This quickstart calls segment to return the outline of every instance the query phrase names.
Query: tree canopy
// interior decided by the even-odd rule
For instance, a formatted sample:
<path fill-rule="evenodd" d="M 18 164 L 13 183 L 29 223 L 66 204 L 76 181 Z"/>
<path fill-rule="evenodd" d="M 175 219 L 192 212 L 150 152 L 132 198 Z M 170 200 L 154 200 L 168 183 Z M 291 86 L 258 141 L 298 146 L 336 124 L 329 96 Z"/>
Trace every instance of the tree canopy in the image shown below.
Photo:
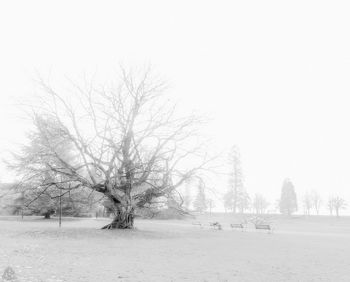
<path fill-rule="evenodd" d="M 83 87 L 75 83 L 71 83 L 72 89 L 69 93 L 61 92 L 42 79 L 39 82 L 43 93 L 40 105 L 34 105 L 32 114 L 34 130 L 30 133 L 32 137 L 30 143 L 24 147 L 21 153 L 15 156 L 16 161 L 12 166 L 22 178 L 21 184 L 35 183 L 35 189 L 41 193 L 59 188 L 67 192 L 82 188 L 100 193 L 112 203 L 115 220 L 105 228 L 132 228 L 135 208 L 146 208 L 152 205 L 154 201 L 165 198 L 204 167 L 210 160 L 202 153 L 198 135 L 198 128 L 203 120 L 195 115 L 182 116 L 178 113 L 175 106 L 164 96 L 165 84 L 151 75 L 150 71 L 138 73 L 122 69 L 117 84 L 97 86 L 90 82 Z"/>

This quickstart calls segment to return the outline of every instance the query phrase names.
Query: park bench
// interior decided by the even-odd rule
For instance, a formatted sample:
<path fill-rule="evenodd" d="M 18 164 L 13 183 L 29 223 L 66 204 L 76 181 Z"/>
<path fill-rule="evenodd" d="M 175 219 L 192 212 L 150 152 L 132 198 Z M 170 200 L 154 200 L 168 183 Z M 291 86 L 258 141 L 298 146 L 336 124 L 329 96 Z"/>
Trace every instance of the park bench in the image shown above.
<path fill-rule="evenodd" d="M 196 225 L 200 227 L 201 229 L 202 227 L 202 223 L 200 222 L 193 222 L 192 225 Z"/>
<path fill-rule="evenodd" d="M 241 229 L 243 232 L 244 226 L 241 222 L 240 224 L 230 224 L 231 228 L 234 229 Z"/>
<path fill-rule="evenodd" d="M 209 223 L 212 228 L 213 226 L 213 228 L 218 230 L 222 230 L 222 227 L 220 223 L 218 222 L 211 222 Z"/>
<path fill-rule="evenodd" d="M 268 230 L 269 232 L 269 234 L 272 230 L 271 225 L 269 224 L 255 224 L 255 228 L 258 230 Z"/>

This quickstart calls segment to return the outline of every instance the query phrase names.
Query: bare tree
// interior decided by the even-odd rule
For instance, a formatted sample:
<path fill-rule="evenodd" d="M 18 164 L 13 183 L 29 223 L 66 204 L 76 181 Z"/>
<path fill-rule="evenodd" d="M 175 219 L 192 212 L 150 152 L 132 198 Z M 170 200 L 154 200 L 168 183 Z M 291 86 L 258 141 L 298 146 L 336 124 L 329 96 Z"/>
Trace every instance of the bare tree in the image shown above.
<path fill-rule="evenodd" d="M 26 167 L 27 160 L 17 159 L 17 170 L 23 177 L 22 184 L 29 179 L 38 179 L 47 172 L 55 174 L 51 181 L 37 182 L 37 188 L 44 192 L 50 187 L 64 184 L 67 191 L 82 187 L 101 194 L 110 202 L 114 215 L 114 220 L 102 228 L 133 228 L 135 208 L 148 208 L 156 202 L 162 201 L 211 161 L 200 151 L 201 145 L 198 141 L 198 127 L 202 119 L 193 115 L 182 117 L 177 114 L 176 108 L 163 94 L 166 85 L 161 81 L 152 77 L 150 71 L 140 74 L 122 69 L 118 85 L 98 86 L 91 82 L 86 82 L 84 86 L 72 82 L 72 89 L 67 95 L 55 89 L 47 82 L 40 78 L 39 83 L 43 92 L 43 98 L 39 106 L 33 108 L 35 131 L 44 141 L 53 162 L 44 161 L 45 165 L 33 165 Z M 62 141 L 70 144 L 74 160 L 66 160 L 52 138 L 58 128 Z M 37 122 L 37 117 L 43 117 L 43 120 L 49 119 L 58 125 L 55 129 L 44 122 Z M 39 157 L 33 156 L 32 163 L 43 163 Z"/>
<path fill-rule="evenodd" d="M 267 208 L 269 205 L 269 204 L 266 200 L 263 195 L 259 194 L 255 194 L 254 196 L 253 203 L 253 207 L 257 215 L 258 214 L 263 214 L 265 213 Z"/>
<path fill-rule="evenodd" d="M 318 216 L 321 205 L 322 201 L 320 196 L 318 192 L 314 191 L 311 194 L 312 206 Z"/>
<path fill-rule="evenodd" d="M 312 197 L 313 196 L 308 193 L 306 193 L 303 198 L 302 200 L 303 208 L 304 206 L 304 211 L 306 215 L 310 215 L 310 212 L 313 206 Z"/>
<path fill-rule="evenodd" d="M 209 209 L 209 213 L 211 216 L 212 212 L 212 208 L 215 208 L 215 203 L 213 199 L 209 199 L 208 198 L 207 203 Z"/>
<path fill-rule="evenodd" d="M 330 203 L 335 212 L 337 217 L 339 217 L 339 213 L 341 209 L 345 209 L 346 205 L 346 201 L 342 198 L 338 196 L 334 196 L 329 199 Z"/>
<path fill-rule="evenodd" d="M 327 204 L 330 214 L 331 215 L 333 215 L 334 208 L 334 204 L 333 199 L 332 197 L 329 197 Z"/>

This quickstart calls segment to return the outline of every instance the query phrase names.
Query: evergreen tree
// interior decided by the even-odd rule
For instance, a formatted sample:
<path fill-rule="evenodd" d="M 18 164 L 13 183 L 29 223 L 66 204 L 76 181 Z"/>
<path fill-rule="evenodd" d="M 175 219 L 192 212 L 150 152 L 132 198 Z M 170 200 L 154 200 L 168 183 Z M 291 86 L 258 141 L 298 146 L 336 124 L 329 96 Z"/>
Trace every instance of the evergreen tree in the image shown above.
<path fill-rule="evenodd" d="M 296 211 L 297 211 L 297 200 L 296 195 L 293 184 L 289 179 L 285 179 L 282 187 L 280 205 L 280 211 L 281 213 L 286 215 L 290 215 Z"/>
<path fill-rule="evenodd" d="M 8 204 L 7 207 L 11 212 L 11 214 L 17 215 L 22 214 L 23 216 L 23 212 L 25 203 L 25 194 L 23 190 L 21 193 L 19 193 L 18 197 L 14 198 L 12 203 Z"/>
<path fill-rule="evenodd" d="M 198 193 L 193 203 L 193 205 L 196 211 L 201 212 L 201 213 L 207 210 L 207 203 L 205 194 L 204 187 L 203 183 L 200 183 L 198 187 Z"/>
<path fill-rule="evenodd" d="M 21 209 L 25 208 L 30 214 L 42 215 L 49 220 L 51 215 L 59 212 L 59 199 L 63 200 L 62 205 L 63 215 L 79 215 L 81 212 L 89 210 L 83 207 L 88 205 L 90 192 L 85 190 L 81 185 L 77 185 L 74 180 L 70 179 L 63 174 L 57 172 L 61 170 L 68 173 L 69 169 L 62 170 L 62 163 L 70 162 L 71 164 L 75 163 L 77 156 L 72 153 L 72 143 L 64 138 L 64 129 L 56 120 L 49 116 L 41 116 L 35 115 L 35 122 L 39 128 L 45 128 L 49 129 L 45 134 L 39 131 L 28 134 L 29 145 L 23 146 L 21 154 L 13 155 L 19 164 L 9 164 L 9 168 L 15 168 L 19 174 L 26 170 L 28 174 L 28 180 L 17 187 L 21 195 L 15 201 L 15 205 Z M 60 155 L 60 159 L 55 158 L 58 153 Z M 51 152 L 54 146 L 56 153 Z"/>
<path fill-rule="evenodd" d="M 249 207 L 249 200 L 250 202 L 249 196 L 245 190 L 243 183 L 243 175 L 241 165 L 241 161 L 240 154 L 238 149 L 235 145 L 231 150 L 229 157 L 229 164 L 230 168 L 229 177 L 229 187 L 226 193 L 223 198 L 224 202 L 225 209 L 232 210 L 233 213 L 236 213 L 238 211 L 242 213 Z"/>
<path fill-rule="evenodd" d="M 190 181 L 187 181 L 186 183 L 185 190 L 185 194 L 183 198 L 184 202 L 184 208 L 188 211 L 190 208 L 191 202 L 190 185 L 191 184 Z"/>
<path fill-rule="evenodd" d="M 225 210 L 225 211 L 230 210 L 232 211 L 233 203 L 232 205 L 233 201 L 233 192 L 231 189 L 229 190 L 224 194 L 223 198 L 223 202 Z"/>

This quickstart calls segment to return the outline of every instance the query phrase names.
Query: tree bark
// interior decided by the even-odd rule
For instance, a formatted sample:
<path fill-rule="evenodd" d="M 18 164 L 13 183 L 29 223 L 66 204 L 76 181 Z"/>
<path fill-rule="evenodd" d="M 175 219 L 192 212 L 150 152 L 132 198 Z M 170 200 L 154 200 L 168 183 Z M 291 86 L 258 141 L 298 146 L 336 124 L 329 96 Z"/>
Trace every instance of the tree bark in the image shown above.
<path fill-rule="evenodd" d="M 102 229 L 133 229 L 134 227 L 134 208 L 130 206 L 126 207 L 122 207 L 118 206 L 116 210 L 116 213 L 114 218 L 112 222 L 102 227 Z"/>

